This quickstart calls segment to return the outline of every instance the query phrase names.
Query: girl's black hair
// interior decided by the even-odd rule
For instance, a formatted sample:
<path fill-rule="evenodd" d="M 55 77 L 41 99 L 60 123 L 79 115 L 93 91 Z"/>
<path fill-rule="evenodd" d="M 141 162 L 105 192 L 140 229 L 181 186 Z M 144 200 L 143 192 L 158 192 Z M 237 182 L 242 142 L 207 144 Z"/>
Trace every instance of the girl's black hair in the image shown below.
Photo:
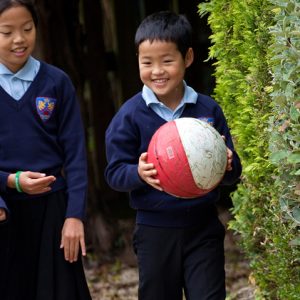
<path fill-rule="evenodd" d="M 30 0 L 0 0 L 0 15 L 6 10 L 12 7 L 23 6 L 30 12 L 35 26 L 37 26 L 38 22 L 38 18 L 36 10 L 32 1 Z"/>
<path fill-rule="evenodd" d="M 178 49 L 184 58 L 187 52 L 187 51 L 192 45 L 192 29 L 191 25 L 185 16 L 176 14 L 172 12 L 168 11 L 162 11 L 150 15 L 143 20 L 139 26 L 136 32 L 135 39 L 135 43 L 136 51 L 138 52 L 139 45 L 144 41 L 149 40 L 151 43 L 155 40 L 161 41 L 172 42 L 176 44 Z"/>

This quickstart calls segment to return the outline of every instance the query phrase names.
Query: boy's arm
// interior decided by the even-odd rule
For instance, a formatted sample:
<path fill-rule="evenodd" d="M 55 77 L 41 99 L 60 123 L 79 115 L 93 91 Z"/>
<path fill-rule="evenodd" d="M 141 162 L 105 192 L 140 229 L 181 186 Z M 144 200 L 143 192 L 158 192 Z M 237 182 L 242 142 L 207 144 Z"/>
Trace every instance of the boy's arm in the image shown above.
<path fill-rule="evenodd" d="M 223 180 L 221 181 L 221 185 L 231 185 L 235 183 L 239 180 L 242 170 L 240 159 L 236 151 L 235 151 L 231 135 L 224 115 L 221 109 L 221 107 L 217 115 L 215 127 L 224 138 L 227 148 L 232 152 L 231 159 L 231 170 L 227 169 L 224 176 Z"/>
<path fill-rule="evenodd" d="M 106 132 L 105 142 L 106 150 L 107 166 L 105 170 L 105 177 L 107 182 L 112 189 L 123 192 L 129 192 L 135 189 L 147 185 L 140 177 L 138 173 L 138 165 L 140 153 L 139 152 L 139 146 L 140 136 L 134 125 L 133 117 L 125 113 L 121 109 L 113 118 Z"/>

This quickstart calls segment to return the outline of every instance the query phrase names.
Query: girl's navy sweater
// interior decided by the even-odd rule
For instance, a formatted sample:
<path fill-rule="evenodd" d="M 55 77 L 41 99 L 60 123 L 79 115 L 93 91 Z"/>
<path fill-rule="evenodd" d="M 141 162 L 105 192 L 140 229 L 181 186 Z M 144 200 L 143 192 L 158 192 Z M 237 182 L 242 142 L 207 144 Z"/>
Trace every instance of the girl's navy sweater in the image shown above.
<path fill-rule="evenodd" d="M 83 218 L 86 198 L 87 182 L 87 171 L 84 132 L 81 119 L 79 106 L 74 88 L 68 76 L 62 70 L 41 61 L 40 69 L 33 82 L 20 100 L 16 101 L 0 87 L 0 193 L 4 200 L 8 197 L 12 199 L 25 199 L 32 196 L 25 193 L 19 193 L 14 189 L 6 187 L 9 174 L 18 171 L 34 171 L 56 176 L 56 180 L 52 185 L 51 192 L 66 189 L 68 203 L 66 217 L 72 217 Z"/>
<path fill-rule="evenodd" d="M 204 196 L 191 199 L 184 199 L 175 197 L 164 192 L 158 191 L 142 181 L 138 174 L 138 161 L 141 153 L 146 152 L 152 136 L 156 130 L 166 122 L 150 108 L 146 104 L 140 92 L 124 103 L 112 120 L 106 132 L 106 152 L 108 164 L 105 171 L 105 176 L 110 187 L 118 191 L 130 193 L 130 205 L 137 210 L 137 223 L 153 226 L 166 227 L 186 227 L 200 224 L 217 214 L 215 204 L 220 197 L 219 186 Z M 223 113 L 219 105 L 212 98 L 198 93 L 198 99 L 196 104 L 187 103 L 181 117 L 191 117 L 210 121 L 220 134 L 225 136 L 227 147 L 233 151 L 233 171 L 227 171 L 220 185 L 229 185 L 233 184 L 238 180 L 241 173 L 241 166 L 239 158 L 234 149 L 231 136 Z"/>

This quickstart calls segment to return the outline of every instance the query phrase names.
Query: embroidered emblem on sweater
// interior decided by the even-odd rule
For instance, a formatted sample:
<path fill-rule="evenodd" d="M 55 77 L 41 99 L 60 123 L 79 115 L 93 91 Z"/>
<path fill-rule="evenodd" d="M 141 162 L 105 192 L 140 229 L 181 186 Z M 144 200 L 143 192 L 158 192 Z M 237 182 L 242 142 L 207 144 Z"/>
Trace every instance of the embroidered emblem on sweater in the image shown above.
<path fill-rule="evenodd" d="M 214 126 L 214 118 L 212 117 L 199 117 L 201 118 L 197 118 L 200 120 L 206 122 L 212 126 Z"/>
<path fill-rule="evenodd" d="M 37 97 L 36 100 L 36 105 L 37 111 L 40 117 L 43 121 L 47 121 L 51 116 L 55 106 L 56 100 L 57 99 L 45 97 Z"/>

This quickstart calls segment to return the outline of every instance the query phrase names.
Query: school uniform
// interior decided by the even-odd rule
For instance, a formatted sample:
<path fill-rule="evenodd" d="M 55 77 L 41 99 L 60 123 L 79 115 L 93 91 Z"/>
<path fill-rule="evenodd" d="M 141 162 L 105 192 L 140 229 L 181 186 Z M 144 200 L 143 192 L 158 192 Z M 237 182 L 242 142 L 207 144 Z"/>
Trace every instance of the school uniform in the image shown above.
<path fill-rule="evenodd" d="M 153 92 L 144 85 L 143 90 L 125 102 L 112 120 L 106 132 L 106 151 L 108 164 L 105 173 L 106 180 L 113 189 L 124 192 L 130 192 L 130 206 L 136 210 L 136 227 L 133 239 L 133 245 L 137 255 L 139 270 L 139 300 L 182 300 L 182 292 L 184 288 L 187 299 L 194 300 L 214 299 L 218 300 L 225 299 L 224 242 L 224 228 L 219 220 L 215 204 L 220 198 L 220 186 L 203 196 L 191 199 L 181 199 L 153 188 L 140 179 L 138 172 L 138 161 L 141 153 L 146 152 L 151 138 L 157 129 L 168 121 L 183 117 L 192 117 L 207 121 L 221 134 L 225 136 L 226 144 L 233 152 L 232 171 L 227 171 L 220 185 L 231 185 L 237 181 L 241 173 L 241 164 L 233 145 L 231 135 L 221 108 L 213 99 L 207 96 L 197 93 L 184 82 L 185 90 L 184 97 L 176 110 L 172 111 L 157 100 Z"/>
<path fill-rule="evenodd" d="M 69 217 L 83 219 L 85 214 L 87 183 L 87 171 L 84 132 L 80 115 L 80 111 L 74 88 L 68 76 L 60 69 L 30 57 L 24 67 L 14 75 L 4 65 L 0 65 L 0 193 L 5 203 L 9 216 L 9 220 L 0 226 L 0 280 L 1 300 L 65 300 L 69 299 L 80 300 L 87 300 L 91 299 L 86 282 L 81 259 L 74 263 L 65 262 L 63 249 L 60 250 L 61 232 L 65 219 Z M 56 176 L 56 180 L 51 186 L 51 191 L 41 195 L 29 195 L 7 187 L 7 179 L 9 174 L 19 171 L 34 171 Z"/>

